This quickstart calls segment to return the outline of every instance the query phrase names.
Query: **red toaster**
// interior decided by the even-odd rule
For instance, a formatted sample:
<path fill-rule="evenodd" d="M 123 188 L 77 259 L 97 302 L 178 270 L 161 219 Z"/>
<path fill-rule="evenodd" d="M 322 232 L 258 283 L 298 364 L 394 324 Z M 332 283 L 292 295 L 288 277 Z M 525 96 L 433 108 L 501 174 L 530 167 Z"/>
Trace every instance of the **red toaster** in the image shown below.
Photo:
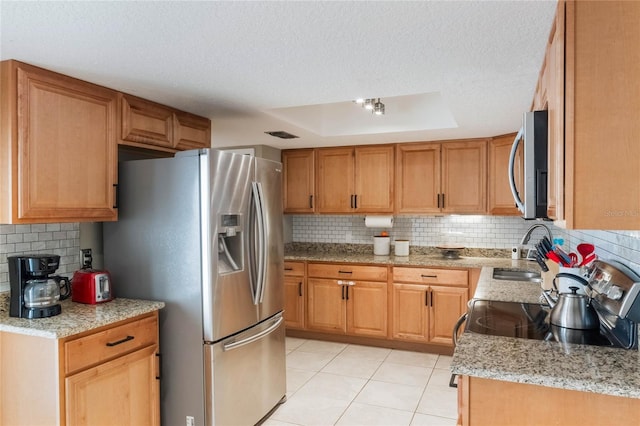
<path fill-rule="evenodd" d="M 111 282 L 111 277 L 108 271 L 104 270 L 84 269 L 80 269 L 74 273 L 71 284 L 72 292 L 71 290 L 72 301 L 87 304 L 96 304 L 111 301 L 113 298 L 113 294 Z"/>

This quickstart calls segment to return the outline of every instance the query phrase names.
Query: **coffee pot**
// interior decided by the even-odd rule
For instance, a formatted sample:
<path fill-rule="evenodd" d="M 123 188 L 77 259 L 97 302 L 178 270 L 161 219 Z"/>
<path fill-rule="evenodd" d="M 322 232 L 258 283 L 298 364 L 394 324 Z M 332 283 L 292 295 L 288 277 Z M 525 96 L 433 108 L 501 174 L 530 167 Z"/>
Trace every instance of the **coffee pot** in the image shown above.
<path fill-rule="evenodd" d="M 58 269 L 60 256 L 56 255 L 38 255 L 8 256 L 11 295 L 10 296 L 10 316 L 24 318 L 43 318 L 60 314 L 62 308 L 58 302 L 70 296 L 70 283 L 67 277 L 50 275 Z"/>

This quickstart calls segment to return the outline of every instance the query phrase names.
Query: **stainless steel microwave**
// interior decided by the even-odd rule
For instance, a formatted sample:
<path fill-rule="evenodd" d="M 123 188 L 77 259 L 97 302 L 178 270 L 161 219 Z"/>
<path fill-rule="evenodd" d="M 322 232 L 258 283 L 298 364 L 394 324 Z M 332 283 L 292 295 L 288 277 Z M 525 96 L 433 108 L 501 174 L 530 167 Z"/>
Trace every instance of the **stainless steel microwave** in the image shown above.
<path fill-rule="evenodd" d="M 547 218 L 547 185 L 548 163 L 548 115 L 546 110 L 528 112 L 524 114 L 522 127 L 515 138 L 510 154 L 508 174 L 511 190 L 517 207 L 522 213 L 524 219 L 532 219 Z M 524 174 L 522 188 L 516 188 L 514 169 L 516 152 L 520 143 L 523 143 L 523 170 Z"/>

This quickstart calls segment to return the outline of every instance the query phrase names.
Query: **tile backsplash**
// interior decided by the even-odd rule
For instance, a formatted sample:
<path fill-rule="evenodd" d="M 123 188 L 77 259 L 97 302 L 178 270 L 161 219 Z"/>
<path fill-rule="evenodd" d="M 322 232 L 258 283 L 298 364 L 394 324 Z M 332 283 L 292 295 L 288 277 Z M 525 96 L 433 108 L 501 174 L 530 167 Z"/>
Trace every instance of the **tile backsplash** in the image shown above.
<path fill-rule="evenodd" d="M 52 224 L 10 225 L 0 224 L 0 292 L 9 290 L 9 284 L 7 256 L 38 253 L 43 253 L 60 255 L 60 266 L 56 273 L 62 275 L 69 276 L 80 267 L 80 251 L 79 223 Z"/>
<path fill-rule="evenodd" d="M 471 248 L 484 248 L 509 249 L 520 242 L 522 237 L 532 224 L 541 222 L 527 221 L 517 217 L 467 215 L 451 215 L 447 216 L 398 216 L 394 218 L 394 225 L 392 229 L 387 229 L 393 239 L 409 239 L 412 246 L 460 245 Z M 291 223 L 293 242 L 371 244 L 373 236 L 379 234 L 383 229 L 366 228 L 364 224 L 364 216 L 340 215 L 291 215 L 286 223 Z M 625 263 L 640 274 L 640 231 L 568 231 L 554 226 L 552 222 L 542 222 L 549 227 L 554 237 L 564 239 L 563 249 L 573 251 L 580 242 L 590 242 L 596 246 L 596 252 L 601 258 L 618 260 Z M 530 242 L 534 243 L 545 234 L 543 230 L 535 229 Z"/>

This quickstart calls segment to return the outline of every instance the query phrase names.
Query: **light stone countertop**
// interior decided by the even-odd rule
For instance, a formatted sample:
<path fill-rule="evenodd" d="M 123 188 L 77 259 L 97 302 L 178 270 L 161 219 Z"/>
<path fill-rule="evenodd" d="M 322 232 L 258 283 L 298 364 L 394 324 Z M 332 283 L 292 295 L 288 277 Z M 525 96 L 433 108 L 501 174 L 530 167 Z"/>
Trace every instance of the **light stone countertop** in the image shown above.
<path fill-rule="evenodd" d="M 109 302 L 94 305 L 84 304 L 73 302 L 69 299 L 60 302 L 62 309 L 60 314 L 52 317 L 37 319 L 14 318 L 9 316 L 9 292 L 0 293 L 0 332 L 8 332 L 57 339 L 66 337 L 94 329 L 158 310 L 164 307 L 164 302 L 117 298 Z"/>
<path fill-rule="evenodd" d="M 466 332 L 459 339 L 451 365 L 452 372 L 456 374 L 514 382 L 633 398 L 640 398 L 640 352 L 635 350 L 541 341 L 528 339 L 484 335 Z M 481 273 L 474 298 L 481 299 L 533 303 L 539 303 L 541 291 L 539 284 L 513 281 L 499 281 L 492 279 L 493 267 L 484 267 Z"/>

